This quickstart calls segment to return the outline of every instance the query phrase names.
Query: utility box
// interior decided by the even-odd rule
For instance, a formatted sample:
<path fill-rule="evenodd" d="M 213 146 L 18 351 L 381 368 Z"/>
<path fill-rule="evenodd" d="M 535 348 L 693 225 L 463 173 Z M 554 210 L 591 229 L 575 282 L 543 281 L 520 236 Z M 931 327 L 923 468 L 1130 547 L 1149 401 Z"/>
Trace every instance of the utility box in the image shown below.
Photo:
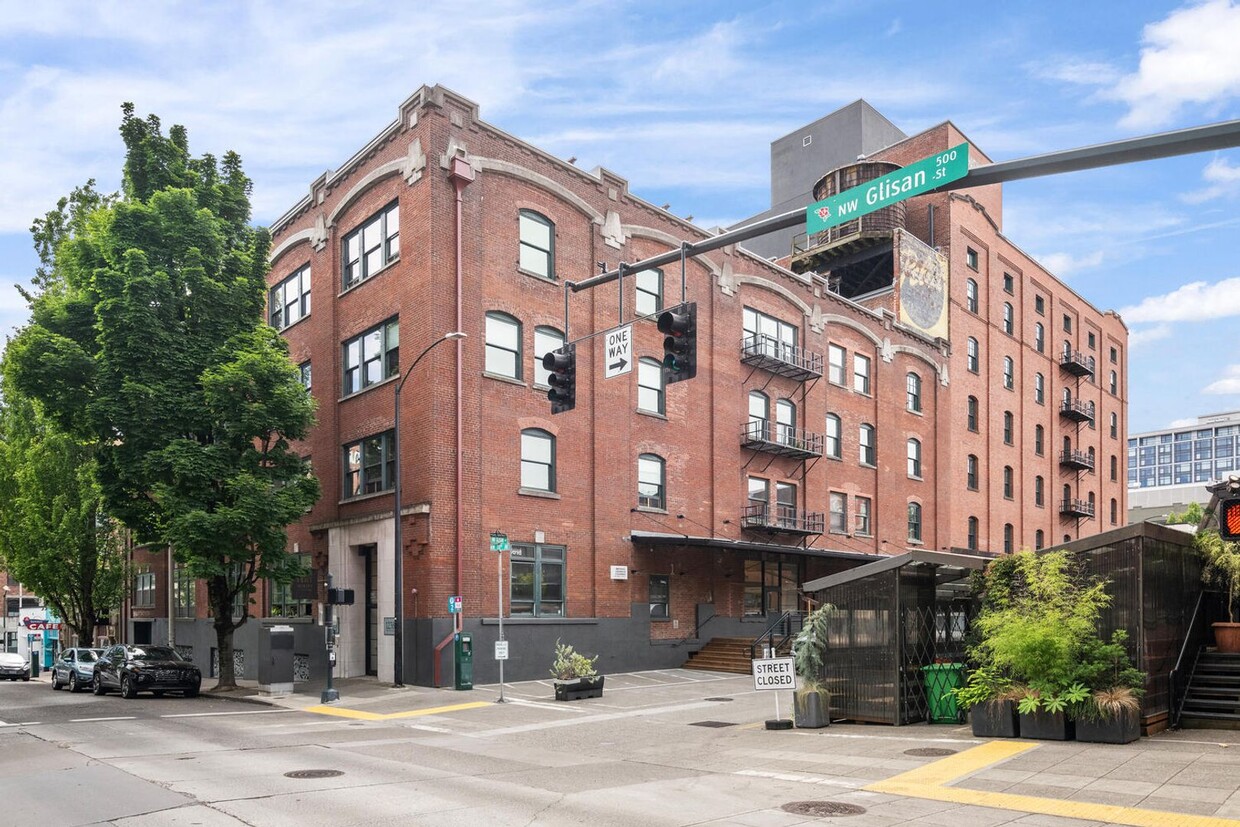
<path fill-rule="evenodd" d="M 260 658 L 258 679 L 261 687 L 271 695 L 286 695 L 294 692 L 294 628 L 285 624 L 269 627 L 268 658 Z"/>
<path fill-rule="evenodd" d="M 459 690 L 467 690 L 472 689 L 473 662 L 472 633 L 458 632 L 455 636 L 454 646 L 455 678 L 454 689 Z"/>
<path fill-rule="evenodd" d="M 32 648 L 30 652 L 30 674 L 32 678 L 38 678 L 40 675 L 40 668 L 39 651 L 35 650 Z"/>

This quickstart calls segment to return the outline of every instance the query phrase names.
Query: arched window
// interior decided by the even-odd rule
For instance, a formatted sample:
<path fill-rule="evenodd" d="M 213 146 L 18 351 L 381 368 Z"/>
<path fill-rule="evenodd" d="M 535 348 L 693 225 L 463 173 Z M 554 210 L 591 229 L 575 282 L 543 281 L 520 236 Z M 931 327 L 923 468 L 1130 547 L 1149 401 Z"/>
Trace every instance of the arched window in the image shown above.
<path fill-rule="evenodd" d="M 915 502 L 910 502 L 908 508 L 908 540 L 915 542 L 921 542 L 922 538 L 922 508 L 920 504 Z"/>
<path fill-rule="evenodd" d="M 1110 455 L 1110 481 L 1117 481 L 1118 473 L 1118 459 L 1116 455 Z"/>
<path fill-rule="evenodd" d="M 1044 506 L 1044 478 L 1041 475 L 1035 476 L 1034 497 L 1035 506 L 1042 507 Z"/>
<path fill-rule="evenodd" d="M 970 395 L 967 399 L 967 427 L 970 432 L 978 432 L 978 401 L 977 397 Z"/>
<path fill-rule="evenodd" d="M 765 394 L 759 391 L 751 391 L 748 396 L 748 428 L 747 435 L 750 440 L 770 441 L 771 437 L 769 425 L 770 414 L 769 399 Z"/>
<path fill-rule="evenodd" d="M 1044 353 L 1045 337 L 1045 333 L 1043 324 L 1039 322 L 1035 323 L 1034 332 L 1034 346 L 1036 351 L 1040 353 Z"/>
<path fill-rule="evenodd" d="M 966 307 L 969 312 L 977 314 L 978 310 L 978 284 L 974 279 L 970 278 L 966 280 Z"/>
<path fill-rule="evenodd" d="M 1117 499 L 1111 497 L 1110 504 L 1110 521 L 1111 525 L 1118 525 L 1118 504 Z"/>
<path fill-rule="evenodd" d="M 906 378 L 906 404 L 907 410 L 914 412 L 922 412 L 922 383 L 921 378 L 917 373 L 909 372 Z"/>
<path fill-rule="evenodd" d="M 1012 390 L 1014 387 L 1014 363 L 1012 358 L 1005 356 L 1003 360 L 1003 384 L 1006 389 Z"/>
<path fill-rule="evenodd" d="M 776 432 L 776 441 L 784 445 L 796 444 L 796 406 L 791 400 L 781 399 L 776 402 L 775 410 Z"/>
<path fill-rule="evenodd" d="M 838 459 L 842 458 L 841 422 L 840 417 L 834 414 L 827 414 L 826 419 L 825 442 L 825 452 L 828 457 Z"/>
<path fill-rule="evenodd" d="M 555 437 L 547 431 L 540 429 L 526 429 L 521 431 L 521 487 L 527 489 L 554 492 L 556 483 Z"/>
<path fill-rule="evenodd" d="M 1117 373 L 1114 369 L 1109 372 L 1109 389 L 1111 394 L 1118 395 L 1118 382 Z"/>
<path fill-rule="evenodd" d="M 910 438 L 907 443 L 907 466 L 908 476 L 916 478 L 922 478 L 922 449 L 921 442 L 915 438 Z"/>
<path fill-rule="evenodd" d="M 862 465 L 871 466 L 876 466 L 876 431 L 873 425 L 863 423 L 859 427 L 859 461 Z"/>
<path fill-rule="evenodd" d="M 1003 470 L 1003 496 L 1008 499 L 1012 499 L 1014 495 L 1013 467 L 1009 466 L 1005 466 Z"/>
<path fill-rule="evenodd" d="M 1014 314 L 1012 304 L 1005 302 L 1003 306 L 1003 332 L 1008 335 L 1012 335 L 1014 330 Z"/>
<path fill-rule="evenodd" d="M 522 209 L 519 213 L 519 268 L 527 272 L 548 279 L 555 279 L 554 256 L 554 224 L 548 218 L 534 211 Z"/>
<path fill-rule="evenodd" d="M 1003 423 L 1004 443 L 1010 445 L 1014 444 L 1014 417 L 1011 411 L 1005 411 L 1003 417 Z"/>
<path fill-rule="evenodd" d="M 1040 529 L 1035 532 L 1035 550 L 1041 550 L 1044 546 L 1044 531 Z"/>
<path fill-rule="evenodd" d="M 967 455 L 966 470 L 966 485 L 969 490 L 978 490 L 979 486 L 978 479 L 978 456 L 971 454 Z"/>
<path fill-rule="evenodd" d="M 550 371 L 543 367 L 542 360 L 545 354 L 563 347 L 565 343 L 565 338 L 562 332 L 552 327 L 544 326 L 536 326 L 534 333 L 534 370 L 535 384 L 545 386 L 549 385 Z"/>
<path fill-rule="evenodd" d="M 1035 426 L 1035 433 L 1034 446 L 1035 454 L 1041 456 L 1044 452 L 1044 435 L 1045 431 L 1043 426 L 1039 424 Z"/>
<path fill-rule="evenodd" d="M 522 376 L 522 339 L 521 322 L 508 314 L 496 311 L 491 311 L 486 314 L 485 372 L 492 374 L 520 380 Z"/>
<path fill-rule="evenodd" d="M 653 454 L 641 454 L 638 459 L 638 506 L 659 509 L 666 509 L 665 481 L 665 461 L 660 456 Z"/>
<path fill-rule="evenodd" d="M 967 358 L 966 364 L 969 371 L 975 373 L 979 373 L 980 369 L 980 354 L 978 341 L 972 337 L 968 337 L 967 342 L 966 356 Z"/>
<path fill-rule="evenodd" d="M 1039 372 L 1035 374 L 1034 389 L 1035 402 L 1040 405 L 1044 404 L 1045 396 L 1045 379 L 1043 374 Z"/>
<path fill-rule="evenodd" d="M 1072 490 L 1070 484 L 1064 484 L 1062 489 L 1063 499 L 1063 506 L 1066 507 L 1070 505 L 1073 499 L 1072 494 Z"/>
<path fill-rule="evenodd" d="M 967 522 L 967 548 L 974 551 L 978 549 L 978 531 L 979 523 L 977 517 L 969 516 Z"/>
<path fill-rule="evenodd" d="M 1118 430 L 1118 418 L 1116 413 L 1112 412 L 1110 415 L 1110 437 L 1114 439 L 1117 438 Z"/>
<path fill-rule="evenodd" d="M 1003 530 L 1004 536 L 1004 553 L 1012 553 L 1014 550 L 1014 529 L 1012 524 L 1006 523 Z"/>

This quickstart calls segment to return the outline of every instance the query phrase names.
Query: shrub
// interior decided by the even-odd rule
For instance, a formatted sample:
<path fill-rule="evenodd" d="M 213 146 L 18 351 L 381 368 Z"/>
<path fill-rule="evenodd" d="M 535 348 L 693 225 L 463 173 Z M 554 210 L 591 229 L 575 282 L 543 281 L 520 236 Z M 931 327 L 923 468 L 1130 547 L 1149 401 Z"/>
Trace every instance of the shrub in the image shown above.
<path fill-rule="evenodd" d="M 594 677 L 598 674 L 594 665 L 599 655 L 589 658 L 575 651 L 571 645 L 561 643 L 557 638 L 554 661 L 550 672 L 558 680 L 571 680 Z"/>

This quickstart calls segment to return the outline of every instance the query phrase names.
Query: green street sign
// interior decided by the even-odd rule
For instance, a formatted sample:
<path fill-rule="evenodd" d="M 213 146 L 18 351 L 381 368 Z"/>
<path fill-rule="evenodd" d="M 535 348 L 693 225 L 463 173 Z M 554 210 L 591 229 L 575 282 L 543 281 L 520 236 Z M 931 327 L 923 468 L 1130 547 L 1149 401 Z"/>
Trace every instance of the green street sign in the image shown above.
<path fill-rule="evenodd" d="M 963 143 L 954 147 L 813 204 L 807 207 L 806 234 L 811 235 L 857 218 L 910 197 L 921 194 L 965 177 L 968 172 L 968 143 Z"/>
<path fill-rule="evenodd" d="M 510 544 L 507 535 L 497 532 L 490 535 L 490 550 L 497 552 L 510 551 Z"/>

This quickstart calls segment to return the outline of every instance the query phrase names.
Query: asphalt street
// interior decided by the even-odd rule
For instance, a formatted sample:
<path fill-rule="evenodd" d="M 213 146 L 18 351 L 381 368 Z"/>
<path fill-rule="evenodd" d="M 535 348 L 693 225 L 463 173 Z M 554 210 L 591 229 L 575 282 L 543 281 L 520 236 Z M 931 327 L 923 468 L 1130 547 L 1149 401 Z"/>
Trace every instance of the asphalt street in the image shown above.
<path fill-rule="evenodd" d="M 1181 732 L 1120 746 L 973 739 L 967 727 L 834 725 L 824 730 L 769 731 L 763 721 L 775 717 L 775 692 L 756 692 L 747 676 L 669 670 L 609 676 L 603 698 L 557 704 L 546 681 L 507 685 L 502 705 L 493 686 L 462 692 L 416 688 L 394 690 L 372 680 L 344 684 L 340 703 L 325 707 L 308 691 L 271 703 L 243 703 L 209 696 L 124 699 L 52 691 L 45 681 L 0 685 L 0 824 L 137 825 L 297 825 L 694 825 L 768 827 L 834 823 L 869 827 L 920 824 L 962 827 L 1014 824 L 1059 827 L 1109 823 L 1194 827 L 1240 826 L 1240 750 L 1237 732 Z"/>

